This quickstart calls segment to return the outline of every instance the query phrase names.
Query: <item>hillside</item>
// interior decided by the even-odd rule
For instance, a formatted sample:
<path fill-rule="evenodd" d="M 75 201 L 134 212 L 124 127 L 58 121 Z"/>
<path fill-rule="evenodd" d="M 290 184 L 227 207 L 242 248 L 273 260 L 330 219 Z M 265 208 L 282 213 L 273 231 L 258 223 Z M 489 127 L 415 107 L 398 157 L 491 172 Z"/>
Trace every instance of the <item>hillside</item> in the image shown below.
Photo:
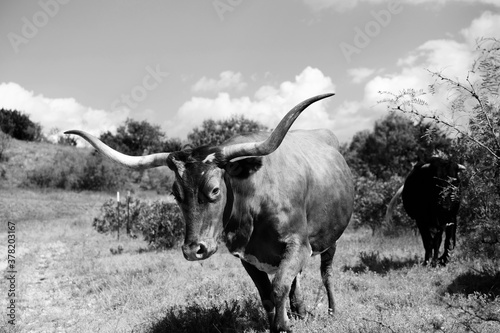
<path fill-rule="evenodd" d="M 57 167 L 63 167 L 58 164 L 65 164 L 66 172 L 69 164 L 69 170 L 82 168 L 93 148 L 80 148 L 55 144 L 44 142 L 29 142 L 12 139 L 8 147 L 4 152 L 5 160 L 0 163 L 0 188 L 9 189 L 20 187 L 26 187 L 26 182 L 28 175 L 36 170 L 44 169 L 49 172 L 62 172 Z M 134 192 L 154 192 L 150 194 L 165 194 L 170 193 L 171 183 L 173 179 L 173 173 L 166 167 L 162 167 L 149 170 L 142 172 L 133 172 L 121 167 L 117 167 L 112 163 L 105 161 L 119 170 L 128 181 L 120 186 L 119 191 L 131 190 Z M 62 159 L 66 160 L 65 163 L 56 163 Z"/>
<path fill-rule="evenodd" d="M 25 181 L 28 173 L 43 165 L 53 164 L 57 155 L 63 152 L 70 153 L 76 153 L 80 152 L 83 156 L 88 153 L 91 149 L 83 149 L 67 146 L 53 144 L 45 142 L 31 142 L 12 139 L 5 153 L 7 160 L 0 163 L 0 183 L 2 188 L 10 188 L 19 186 Z"/>

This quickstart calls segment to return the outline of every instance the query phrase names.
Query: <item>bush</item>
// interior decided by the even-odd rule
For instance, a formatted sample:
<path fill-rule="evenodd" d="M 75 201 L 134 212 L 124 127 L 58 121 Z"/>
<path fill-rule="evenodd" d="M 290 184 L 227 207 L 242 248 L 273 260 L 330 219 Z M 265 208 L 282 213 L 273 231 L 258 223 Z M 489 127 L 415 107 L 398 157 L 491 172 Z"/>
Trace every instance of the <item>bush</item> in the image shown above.
<path fill-rule="evenodd" d="M 174 180 L 174 173 L 169 169 L 165 167 L 155 168 L 143 171 L 142 176 L 140 179 L 140 188 L 144 190 L 151 190 L 155 191 L 159 194 L 166 194 L 170 193 Z"/>
<path fill-rule="evenodd" d="M 150 248 L 171 248 L 179 246 L 182 242 L 184 237 L 184 222 L 177 204 L 158 201 L 152 203 L 143 207 L 138 219 L 138 228 L 142 233 L 144 240 L 148 242 Z"/>
<path fill-rule="evenodd" d="M 8 158 L 6 154 L 6 151 L 9 147 L 11 143 L 11 137 L 0 130 L 0 162 L 4 162 L 8 161 Z"/>
<path fill-rule="evenodd" d="M 52 163 L 44 164 L 29 172 L 23 185 L 29 187 L 34 186 L 42 188 L 58 188 L 68 190 L 73 190 L 112 191 L 126 184 L 128 177 L 128 171 L 121 167 L 102 157 L 100 154 L 92 153 L 85 155 L 76 150 L 61 149 L 57 151 Z"/>
<path fill-rule="evenodd" d="M 82 167 L 85 162 L 84 156 L 67 150 L 58 150 L 54 158 L 52 163 L 41 165 L 28 173 L 23 185 L 29 187 L 34 186 L 42 188 L 55 188 L 66 189 L 66 190 L 79 188 L 79 180 L 82 174 Z"/>
<path fill-rule="evenodd" d="M 390 201 L 399 188 L 404 182 L 404 178 L 398 176 L 394 176 L 386 181 L 381 180 L 374 177 L 355 177 L 356 197 L 355 201 L 353 227 L 358 228 L 366 226 L 371 229 L 373 234 L 377 231 L 382 231 L 385 235 L 395 234 L 402 228 L 406 229 L 415 224 L 402 209 L 395 209 L 390 226 L 386 225 L 384 221 L 387 207 Z"/>
<path fill-rule="evenodd" d="M 73 188 L 76 190 L 87 190 L 98 191 L 115 190 L 127 183 L 130 172 L 123 167 L 116 164 L 101 155 L 101 154 L 94 151 L 94 152 L 88 155 L 83 166 L 82 172 L 79 178 L 78 188 Z"/>
<path fill-rule="evenodd" d="M 128 207 L 126 203 L 121 203 L 117 204 L 113 199 L 108 199 L 103 205 L 100 210 L 100 216 L 93 219 L 93 227 L 100 233 L 106 233 L 119 232 L 126 228 L 126 226 L 129 218 L 131 231 L 142 233 L 143 239 L 147 242 L 150 249 L 173 248 L 178 246 L 182 243 L 184 235 L 184 223 L 179 209 L 176 204 L 159 201 L 155 201 L 151 203 L 146 203 L 142 202 L 138 199 L 130 199 Z"/>

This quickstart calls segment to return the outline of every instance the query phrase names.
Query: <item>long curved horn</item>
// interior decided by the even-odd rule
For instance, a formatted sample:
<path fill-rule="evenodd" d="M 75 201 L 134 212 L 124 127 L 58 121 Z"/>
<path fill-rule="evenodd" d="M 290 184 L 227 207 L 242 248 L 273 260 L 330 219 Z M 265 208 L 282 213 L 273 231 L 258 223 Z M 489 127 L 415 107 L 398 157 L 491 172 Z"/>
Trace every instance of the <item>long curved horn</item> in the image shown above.
<path fill-rule="evenodd" d="M 96 150 L 116 162 L 127 167 L 139 170 L 157 167 L 166 165 L 167 159 L 170 153 L 161 153 L 142 156 L 131 156 L 123 154 L 111 148 L 95 137 L 90 134 L 80 130 L 70 130 L 63 133 L 66 134 L 72 134 L 80 136 L 91 144 Z"/>
<path fill-rule="evenodd" d="M 236 144 L 224 147 L 222 151 L 223 159 L 226 161 L 235 161 L 243 158 L 268 155 L 276 150 L 281 143 L 289 129 L 300 114 L 310 105 L 317 101 L 334 95 L 333 93 L 329 93 L 316 96 L 308 99 L 298 104 L 291 110 L 290 110 L 280 122 L 271 134 L 265 141 L 257 142 L 252 142 Z"/>
<path fill-rule="evenodd" d="M 386 212 L 385 221 L 386 225 L 390 225 L 392 216 L 396 202 L 399 197 L 402 193 L 404 187 L 404 183 L 398 190 L 393 197 L 390 202 L 387 208 Z"/>

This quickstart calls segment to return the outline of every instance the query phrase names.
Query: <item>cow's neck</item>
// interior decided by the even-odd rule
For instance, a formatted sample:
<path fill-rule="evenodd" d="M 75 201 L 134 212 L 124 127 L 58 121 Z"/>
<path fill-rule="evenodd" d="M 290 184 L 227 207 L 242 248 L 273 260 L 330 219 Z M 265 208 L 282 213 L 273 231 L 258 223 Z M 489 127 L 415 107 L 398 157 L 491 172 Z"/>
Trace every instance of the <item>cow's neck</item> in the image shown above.
<path fill-rule="evenodd" d="M 251 199 L 248 192 L 249 188 L 247 188 L 242 192 L 239 185 L 232 182 L 229 175 L 225 174 L 224 178 L 227 190 L 227 200 L 223 218 L 224 230 L 223 239 L 229 251 L 235 255 L 239 253 L 243 253 L 252 233 L 253 227 L 253 218 L 250 205 L 252 200 Z"/>

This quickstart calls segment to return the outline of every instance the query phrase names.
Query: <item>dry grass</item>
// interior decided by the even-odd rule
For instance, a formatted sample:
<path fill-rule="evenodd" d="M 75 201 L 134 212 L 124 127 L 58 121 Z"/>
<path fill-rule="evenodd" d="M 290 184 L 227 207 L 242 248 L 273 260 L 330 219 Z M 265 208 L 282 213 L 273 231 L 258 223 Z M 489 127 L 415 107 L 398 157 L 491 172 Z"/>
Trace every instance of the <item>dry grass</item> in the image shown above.
<path fill-rule="evenodd" d="M 10 332 L 263 332 L 268 328 L 255 287 L 238 261 L 223 249 L 208 260 L 200 262 L 186 262 L 180 251 L 145 252 L 146 244 L 140 240 L 101 235 L 92 230 L 91 222 L 101 204 L 109 195 L 91 193 L 39 192 L 24 190 L 5 190 L 0 193 L 0 220 L 16 222 L 18 279 L 17 324 L 13 327 L 5 322 L 7 318 L 2 314 L 0 325 Z M 326 301 L 319 274 L 319 258 L 313 257 L 304 273 L 303 285 L 310 314 L 306 321 L 291 320 L 296 332 L 500 332 L 499 267 L 487 271 L 474 264 L 454 261 L 444 268 L 426 268 L 419 264 L 423 251 L 419 237 L 414 235 L 397 238 L 371 237 L 370 232 L 350 231 L 340 239 L 335 262 L 337 313 L 329 318 L 326 313 Z M 2 309 L 6 298 L 6 280 L 0 281 Z M 120 255 L 113 255 L 109 249 L 116 249 L 120 244 L 124 249 Z M 0 239 L 6 239 L 5 228 L 1 228 Z M 6 253 L 5 247 L 1 247 L 1 253 Z"/>

